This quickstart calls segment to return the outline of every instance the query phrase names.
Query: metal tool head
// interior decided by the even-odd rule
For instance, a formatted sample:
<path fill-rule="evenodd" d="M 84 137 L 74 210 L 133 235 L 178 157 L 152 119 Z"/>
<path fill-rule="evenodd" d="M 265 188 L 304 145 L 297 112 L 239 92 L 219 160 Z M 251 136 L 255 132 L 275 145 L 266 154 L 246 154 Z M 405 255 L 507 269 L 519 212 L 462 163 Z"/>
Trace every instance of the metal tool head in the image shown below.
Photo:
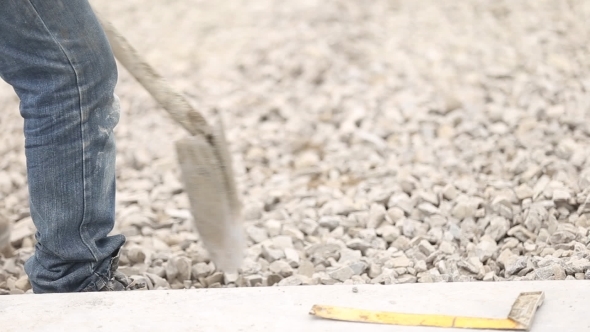
<path fill-rule="evenodd" d="M 112 24 L 97 13 L 115 56 L 119 61 L 172 117 L 176 121 L 186 129 L 192 136 L 176 142 L 176 148 L 186 192 L 190 202 L 194 223 L 211 258 L 217 267 L 227 272 L 236 271 L 240 266 L 245 245 L 240 216 L 240 206 L 233 174 L 231 158 L 227 146 L 221 121 L 216 128 L 211 128 L 205 118 L 191 106 L 181 93 L 174 90 L 164 80 L 137 52 L 115 28 Z"/>
<path fill-rule="evenodd" d="M 240 205 L 233 176 L 232 164 L 225 140 L 222 123 L 220 122 L 213 135 L 208 139 L 202 136 L 195 136 L 184 138 L 176 142 L 176 148 L 185 188 L 190 204 L 195 226 L 205 247 L 208 251 L 214 264 L 225 272 L 236 272 L 242 263 L 245 246 L 245 239 L 240 211 Z"/>
<path fill-rule="evenodd" d="M 523 292 L 519 294 L 512 307 L 509 313 L 508 318 L 518 323 L 520 325 L 518 327 L 522 330 L 529 331 L 532 324 L 533 319 L 538 308 L 543 304 L 545 297 L 544 292 L 540 291 L 534 292 Z"/>

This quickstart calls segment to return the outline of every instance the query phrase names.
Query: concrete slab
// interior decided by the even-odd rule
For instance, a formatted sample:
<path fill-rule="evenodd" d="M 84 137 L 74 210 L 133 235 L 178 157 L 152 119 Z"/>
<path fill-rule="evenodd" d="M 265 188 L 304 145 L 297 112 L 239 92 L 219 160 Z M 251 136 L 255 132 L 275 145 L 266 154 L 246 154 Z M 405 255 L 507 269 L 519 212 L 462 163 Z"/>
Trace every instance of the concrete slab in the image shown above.
<path fill-rule="evenodd" d="M 590 281 L 544 281 L 520 282 L 488 282 L 381 285 L 358 285 L 356 293 L 352 291 L 353 286 L 304 286 L 218 289 L 59 294 L 0 296 L 0 331 L 225 331 L 324 331 L 345 332 L 349 331 L 428 332 L 471 331 L 463 329 L 442 329 L 426 327 L 406 327 L 334 321 L 316 318 L 307 314 L 314 304 L 338 305 L 366 309 L 415 313 L 426 313 L 505 318 L 514 300 L 520 292 L 541 290 L 545 292 L 545 302 L 537 312 L 531 332 L 577 331 L 590 331 Z"/>

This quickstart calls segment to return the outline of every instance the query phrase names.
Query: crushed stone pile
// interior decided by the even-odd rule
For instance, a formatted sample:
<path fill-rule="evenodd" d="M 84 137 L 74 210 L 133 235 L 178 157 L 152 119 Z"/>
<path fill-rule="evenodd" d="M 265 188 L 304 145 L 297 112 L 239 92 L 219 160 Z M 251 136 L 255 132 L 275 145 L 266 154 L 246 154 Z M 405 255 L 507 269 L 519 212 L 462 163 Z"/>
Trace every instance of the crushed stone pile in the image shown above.
<path fill-rule="evenodd" d="M 96 4 L 162 74 L 210 118 L 223 117 L 234 158 L 237 180 L 244 200 L 248 249 L 242 269 L 235 275 L 216 270 L 193 227 L 173 148 L 174 141 L 185 134 L 122 68 L 117 92 L 123 109 L 117 133 L 117 224 L 115 230 L 128 236 L 121 258 L 121 271 L 148 289 L 166 289 L 292 285 L 373 284 L 523 280 L 590 279 L 590 123 L 587 116 L 590 106 L 590 1 L 371 1 L 304 0 L 300 1 L 152 1 L 128 0 Z M 33 253 L 35 229 L 29 214 L 22 125 L 17 99 L 9 85 L 0 86 L 0 218 L 0 295 L 31 292 L 22 264 Z"/>

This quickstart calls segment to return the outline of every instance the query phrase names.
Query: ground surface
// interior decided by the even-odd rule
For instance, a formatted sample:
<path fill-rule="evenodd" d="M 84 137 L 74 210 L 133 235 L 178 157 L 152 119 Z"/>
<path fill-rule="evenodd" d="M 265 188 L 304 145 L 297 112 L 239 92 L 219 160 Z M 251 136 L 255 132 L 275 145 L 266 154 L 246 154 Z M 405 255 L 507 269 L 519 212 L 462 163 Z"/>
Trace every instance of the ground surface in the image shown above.
<path fill-rule="evenodd" d="M 42 294 L 32 299 L 26 296 L 3 297 L 0 303 L 0 317 L 3 321 L 4 331 L 54 331 L 67 329 L 89 331 L 121 330 L 133 332 L 172 330 L 177 331 L 241 331 L 248 332 L 269 331 L 376 332 L 380 331 L 387 332 L 493 332 L 499 330 L 485 329 L 443 328 L 391 325 L 330 320 L 316 317 L 309 314 L 314 305 L 334 306 L 354 309 L 386 312 L 505 319 L 520 292 L 544 292 L 544 301 L 533 317 L 531 332 L 586 331 L 590 329 L 586 306 L 590 291 L 585 282 L 569 281 L 522 281 L 518 282 L 473 283 L 447 283 L 382 285 L 279 287 L 264 287 L 185 290 L 160 290 L 145 292 L 103 292 L 68 294 Z M 102 320 L 94 319 L 98 315 L 105 315 L 111 318 Z M 461 318 L 453 322 L 460 324 Z"/>
<path fill-rule="evenodd" d="M 186 196 L 182 191 L 172 143 L 185 134 L 122 67 L 117 91 L 122 103 L 121 121 L 117 127 L 118 168 L 117 225 L 115 231 L 127 235 L 122 271 L 154 289 L 163 288 L 354 283 L 384 283 L 540 279 L 590 279 L 589 245 L 590 203 L 585 203 L 590 191 L 590 124 L 586 118 L 590 106 L 589 3 L 585 1 L 370 1 L 206 1 L 93 1 L 159 71 L 209 117 L 214 117 L 216 107 L 225 120 L 245 209 L 250 247 L 240 275 L 217 273 L 192 229 Z M 25 292 L 29 286 L 21 265 L 35 246 L 28 208 L 21 119 L 18 113 L 18 100 L 7 84 L 0 87 L 0 217 L 0 243 L 4 224 L 13 225 L 10 241 L 17 251 L 0 260 L 0 294 Z"/>

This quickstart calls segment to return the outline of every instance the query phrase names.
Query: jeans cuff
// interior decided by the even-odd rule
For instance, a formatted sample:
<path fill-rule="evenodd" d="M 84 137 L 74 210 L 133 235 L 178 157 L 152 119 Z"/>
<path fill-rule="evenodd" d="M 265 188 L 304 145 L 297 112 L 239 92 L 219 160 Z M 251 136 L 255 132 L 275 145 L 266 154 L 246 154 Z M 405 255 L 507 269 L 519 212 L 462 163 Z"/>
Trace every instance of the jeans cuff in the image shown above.
<path fill-rule="evenodd" d="M 84 288 L 81 292 L 88 292 L 99 291 L 104 288 L 107 284 L 113 277 L 115 272 L 118 268 L 121 249 L 119 248 L 113 255 L 110 260 L 108 268 L 106 270 L 106 275 L 101 273 L 94 273 L 95 281 L 91 282 L 88 286 Z"/>

